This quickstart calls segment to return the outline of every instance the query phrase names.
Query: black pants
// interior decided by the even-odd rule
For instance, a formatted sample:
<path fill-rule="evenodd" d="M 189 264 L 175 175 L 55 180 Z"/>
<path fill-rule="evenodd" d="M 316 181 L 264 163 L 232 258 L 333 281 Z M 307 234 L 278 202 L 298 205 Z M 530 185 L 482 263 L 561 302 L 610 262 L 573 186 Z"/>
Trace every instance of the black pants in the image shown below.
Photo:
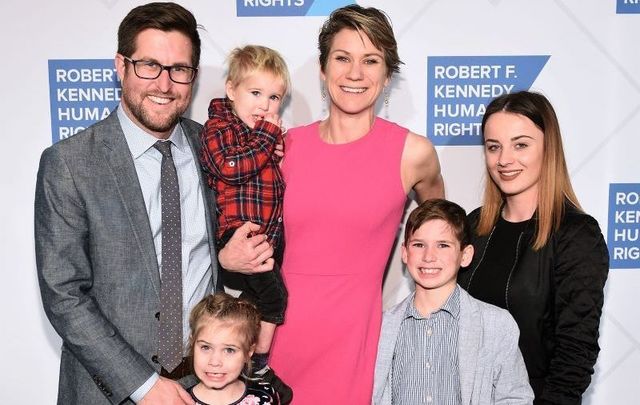
<path fill-rule="evenodd" d="M 275 242 L 274 251 L 274 265 L 273 270 L 266 272 L 248 275 L 236 272 L 232 272 L 222 269 L 222 280 L 224 285 L 228 287 L 242 292 L 240 297 L 248 300 L 254 303 L 260 313 L 262 321 L 279 325 L 283 323 L 288 294 L 282 278 L 280 270 L 284 248 L 284 238 L 280 238 L 283 240 Z M 222 249 L 232 236 L 236 229 L 229 229 L 223 235 L 220 241 L 218 241 L 218 250 Z"/>

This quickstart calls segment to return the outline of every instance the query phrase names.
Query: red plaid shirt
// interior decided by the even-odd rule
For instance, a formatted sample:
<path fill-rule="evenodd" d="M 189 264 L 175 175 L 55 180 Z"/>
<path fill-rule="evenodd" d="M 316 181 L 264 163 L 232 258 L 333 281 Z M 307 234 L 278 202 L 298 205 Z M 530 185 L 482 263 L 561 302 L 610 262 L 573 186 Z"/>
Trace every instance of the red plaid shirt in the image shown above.
<path fill-rule="evenodd" d="M 216 191 L 216 208 L 218 221 L 217 234 L 218 241 L 227 230 L 237 228 L 247 221 L 261 225 L 259 233 L 265 233 L 273 246 L 280 240 L 282 233 L 282 207 L 285 184 L 278 165 L 281 158 L 273 153 L 276 145 L 283 142 L 281 129 L 277 125 L 263 120 L 256 123 L 255 129 L 251 129 L 233 113 L 231 103 L 226 97 L 211 100 L 209 108 L 209 117 L 201 134 L 202 150 L 200 161 L 206 173 L 209 186 Z"/>

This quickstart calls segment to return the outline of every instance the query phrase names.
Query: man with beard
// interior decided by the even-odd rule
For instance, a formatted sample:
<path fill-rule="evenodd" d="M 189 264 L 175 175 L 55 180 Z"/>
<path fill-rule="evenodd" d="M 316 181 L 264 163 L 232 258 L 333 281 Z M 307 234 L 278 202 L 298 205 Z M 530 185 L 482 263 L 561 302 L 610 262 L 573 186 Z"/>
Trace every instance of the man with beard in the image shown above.
<path fill-rule="evenodd" d="M 190 310 L 202 297 L 221 287 L 213 239 L 216 231 L 211 228 L 214 199 L 198 168 L 200 125 L 181 116 L 189 106 L 200 57 L 200 40 L 195 19 L 189 11 L 174 3 L 152 3 L 134 8 L 123 20 L 118 31 L 118 50 L 114 63 L 122 86 L 122 102 L 108 117 L 83 131 L 46 149 L 41 156 L 35 199 L 35 241 L 38 275 L 45 312 L 63 341 L 58 398 L 58 404 L 140 403 L 145 404 L 193 404 L 193 400 L 176 380 L 188 385 L 190 369 L 184 357 L 189 327 L 187 323 Z M 270 270 L 273 263 L 271 249 L 263 234 L 249 237 L 258 227 L 248 223 L 241 227 L 217 257 L 224 268 L 246 273 Z"/>

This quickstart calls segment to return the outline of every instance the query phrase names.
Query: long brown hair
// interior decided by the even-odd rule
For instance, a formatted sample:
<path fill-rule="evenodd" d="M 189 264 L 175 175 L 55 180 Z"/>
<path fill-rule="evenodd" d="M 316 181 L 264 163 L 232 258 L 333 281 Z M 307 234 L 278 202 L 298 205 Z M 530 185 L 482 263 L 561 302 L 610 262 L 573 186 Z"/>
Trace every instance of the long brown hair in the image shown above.
<path fill-rule="evenodd" d="M 538 186 L 537 216 L 536 233 L 532 249 L 537 250 L 543 247 L 549 239 L 551 233 L 559 228 L 564 212 L 564 204 L 566 199 L 580 211 L 581 207 L 571 185 L 563 149 L 561 135 L 558 121 L 555 111 L 546 97 L 538 93 L 526 91 L 515 92 L 497 97 L 489 104 L 483 117 L 481 126 L 484 137 L 485 124 L 491 115 L 498 112 L 506 112 L 521 115 L 531 120 L 544 134 L 542 166 Z M 476 231 L 480 235 L 488 235 L 498 220 L 505 197 L 491 177 L 487 167 L 484 198 Z"/>

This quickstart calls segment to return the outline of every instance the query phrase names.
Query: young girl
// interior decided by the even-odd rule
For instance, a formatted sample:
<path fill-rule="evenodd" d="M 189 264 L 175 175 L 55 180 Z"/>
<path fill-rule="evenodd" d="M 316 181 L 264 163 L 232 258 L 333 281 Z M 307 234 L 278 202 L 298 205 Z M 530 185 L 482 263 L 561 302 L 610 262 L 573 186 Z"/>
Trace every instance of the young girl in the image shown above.
<path fill-rule="evenodd" d="M 206 297 L 193 308 L 190 317 L 191 334 L 189 344 L 193 362 L 194 372 L 201 382 L 187 390 L 198 405 L 223 405 L 232 404 L 245 405 L 280 404 L 278 398 L 270 384 L 263 381 L 246 381 L 240 376 L 243 371 L 248 372 L 251 365 L 251 359 L 260 331 L 260 316 L 255 306 L 247 301 L 235 298 L 225 293 L 218 293 Z"/>

